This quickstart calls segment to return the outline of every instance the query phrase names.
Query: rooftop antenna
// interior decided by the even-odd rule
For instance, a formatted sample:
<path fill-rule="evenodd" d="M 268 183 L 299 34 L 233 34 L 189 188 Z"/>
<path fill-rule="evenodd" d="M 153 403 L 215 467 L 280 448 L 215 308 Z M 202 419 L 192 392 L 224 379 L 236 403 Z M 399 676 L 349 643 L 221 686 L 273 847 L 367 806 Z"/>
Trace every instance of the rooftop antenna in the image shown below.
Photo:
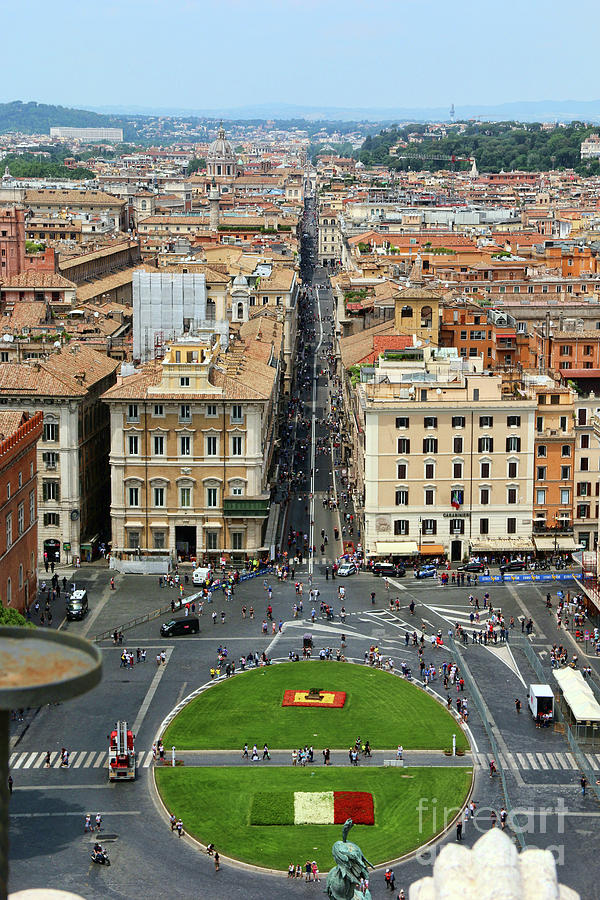
<path fill-rule="evenodd" d="M 450 109 L 450 120 L 453 124 L 455 121 L 455 107 L 453 103 L 452 102 Z"/>

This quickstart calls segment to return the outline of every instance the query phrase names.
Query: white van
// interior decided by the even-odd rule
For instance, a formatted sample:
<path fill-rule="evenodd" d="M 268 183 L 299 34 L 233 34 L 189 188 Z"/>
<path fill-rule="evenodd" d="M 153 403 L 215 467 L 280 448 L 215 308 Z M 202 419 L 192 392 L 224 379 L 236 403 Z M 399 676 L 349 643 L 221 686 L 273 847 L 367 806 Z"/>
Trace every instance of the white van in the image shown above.
<path fill-rule="evenodd" d="M 198 567 L 193 572 L 193 583 L 196 585 L 201 585 L 205 583 L 207 579 L 211 577 L 211 569 L 206 567 Z"/>

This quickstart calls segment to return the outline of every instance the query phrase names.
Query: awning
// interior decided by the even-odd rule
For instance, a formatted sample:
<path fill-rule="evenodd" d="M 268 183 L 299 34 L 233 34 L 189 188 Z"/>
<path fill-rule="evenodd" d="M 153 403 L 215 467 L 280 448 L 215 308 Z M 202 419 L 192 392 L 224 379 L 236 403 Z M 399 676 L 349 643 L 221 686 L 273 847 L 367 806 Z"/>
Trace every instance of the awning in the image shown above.
<path fill-rule="evenodd" d="M 418 551 L 418 546 L 416 542 L 412 541 L 397 541 L 379 542 L 376 542 L 376 555 L 394 555 L 409 556 L 417 555 Z"/>
<path fill-rule="evenodd" d="M 472 551 L 485 552 L 521 552 L 525 551 L 530 552 L 535 550 L 533 542 L 530 538 L 516 538 L 504 537 L 502 538 L 493 538 L 473 540 L 470 543 Z"/>
<path fill-rule="evenodd" d="M 538 536 L 534 535 L 534 541 L 538 551 L 551 551 L 555 549 L 562 551 L 574 551 L 582 548 L 583 545 L 577 543 L 572 536 L 556 535 L 556 545 L 554 536 Z"/>
<path fill-rule="evenodd" d="M 553 670 L 553 676 L 557 681 L 567 704 L 578 722 L 600 722 L 600 706 L 596 700 L 592 690 L 580 672 L 569 668 L 557 670 Z"/>
<path fill-rule="evenodd" d="M 445 553 L 444 546 L 437 544 L 422 544 L 419 551 L 421 556 L 432 555 L 442 555 Z"/>
<path fill-rule="evenodd" d="M 512 339 L 516 339 L 516 331 L 506 331 L 496 331 L 496 337 L 497 341 L 503 338 Z"/>

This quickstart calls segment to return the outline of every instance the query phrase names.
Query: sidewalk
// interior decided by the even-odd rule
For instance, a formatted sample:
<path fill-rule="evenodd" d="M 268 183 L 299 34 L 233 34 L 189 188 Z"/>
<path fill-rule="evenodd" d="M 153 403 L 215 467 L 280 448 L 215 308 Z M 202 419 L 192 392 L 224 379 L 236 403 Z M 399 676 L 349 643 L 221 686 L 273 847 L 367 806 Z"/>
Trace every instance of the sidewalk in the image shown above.
<path fill-rule="evenodd" d="M 192 751 L 176 750 L 176 756 L 184 761 L 184 765 L 197 767 L 206 766 L 214 767 L 241 766 L 255 766 L 260 763 L 282 766 L 292 766 L 291 749 L 270 750 L 270 760 L 262 760 L 263 748 L 258 744 L 259 760 L 254 762 L 250 759 L 244 759 L 240 750 L 220 750 Z M 472 755 L 469 751 L 463 756 L 446 756 L 443 751 L 427 750 L 406 750 L 403 755 L 403 767 L 470 767 L 475 764 Z M 396 761 L 396 751 L 391 749 L 386 751 L 373 751 L 372 757 L 359 756 L 358 767 L 383 767 L 386 761 Z M 331 765 L 337 767 L 350 765 L 347 750 L 331 750 Z M 314 749 L 314 763 L 307 763 L 307 769 L 323 765 L 322 749 Z M 249 754 L 253 748 L 249 744 Z"/>

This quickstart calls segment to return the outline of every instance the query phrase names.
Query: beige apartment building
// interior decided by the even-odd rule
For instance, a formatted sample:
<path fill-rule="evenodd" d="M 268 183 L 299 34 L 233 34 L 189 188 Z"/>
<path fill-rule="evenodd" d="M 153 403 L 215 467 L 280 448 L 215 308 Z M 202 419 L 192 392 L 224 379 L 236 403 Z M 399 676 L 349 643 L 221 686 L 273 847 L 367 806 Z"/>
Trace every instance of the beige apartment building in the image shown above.
<path fill-rule="evenodd" d="M 355 388 L 358 425 L 355 450 L 356 466 L 361 467 L 364 479 L 363 542 L 367 557 L 447 556 L 455 563 L 472 554 L 534 552 L 532 535 L 533 475 L 536 399 L 503 393 L 501 376 L 477 371 L 478 363 L 456 359 L 454 350 L 423 347 L 380 358 L 378 368 L 364 371 Z"/>
<path fill-rule="evenodd" d="M 281 374 L 282 327 L 279 322 L 267 318 L 243 324 L 238 339 L 223 353 L 215 335 L 208 344 L 193 335 L 168 344 L 164 358 L 152 362 L 138 372 L 121 378 L 102 398 L 110 407 L 111 429 L 111 507 L 113 552 L 136 551 L 141 555 L 168 553 L 174 558 L 213 563 L 221 557 L 241 561 L 261 552 L 270 508 L 269 478 Z"/>

